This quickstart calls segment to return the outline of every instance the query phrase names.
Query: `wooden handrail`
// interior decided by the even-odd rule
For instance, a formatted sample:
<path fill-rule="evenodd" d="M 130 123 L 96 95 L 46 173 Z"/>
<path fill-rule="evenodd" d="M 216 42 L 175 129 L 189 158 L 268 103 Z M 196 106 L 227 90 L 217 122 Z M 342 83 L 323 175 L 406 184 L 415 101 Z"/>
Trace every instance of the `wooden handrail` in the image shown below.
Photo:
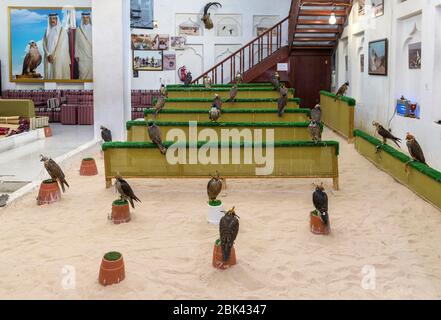
<path fill-rule="evenodd" d="M 211 74 L 217 74 L 217 68 L 229 61 L 233 61 L 233 65 L 235 62 L 235 57 L 240 54 L 240 64 L 238 69 L 242 71 L 245 70 L 245 49 L 253 46 L 257 42 L 263 46 L 264 42 L 264 38 L 267 37 L 268 41 L 268 46 L 267 50 L 270 50 L 274 44 L 272 41 L 273 40 L 271 35 L 277 28 L 278 32 L 276 42 L 276 47 L 280 48 L 282 45 L 281 27 L 283 23 L 287 21 L 290 17 L 288 16 L 266 31 L 252 40 L 236 51 L 201 75 L 192 82 L 197 83 L 205 76 Z M 258 52 L 259 57 L 258 62 L 262 61 L 263 51 Z M 223 76 L 223 67 L 221 70 L 222 78 Z M 236 66 L 234 64 L 234 69 L 236 69 Z M 250 59 L 249 64 L 252 64 Z M 213 83 L 215 79 L 212 79 Z M 280 27 L 280 32 L 278 31 Z M 271 42 L 268 40 L 271 39 Z M 251 50 L 250 53 L 251 56 Z"/>

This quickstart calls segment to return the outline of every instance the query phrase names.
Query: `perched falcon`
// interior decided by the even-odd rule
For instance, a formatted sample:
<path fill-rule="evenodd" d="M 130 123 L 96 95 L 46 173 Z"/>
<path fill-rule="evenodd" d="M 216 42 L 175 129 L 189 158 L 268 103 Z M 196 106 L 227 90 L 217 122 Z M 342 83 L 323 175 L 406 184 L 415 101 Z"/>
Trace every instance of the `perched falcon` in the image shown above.
<path fill-rule="evenodd" d="M 213 103 L 220 111 L 222 107 L 222 101 L 221 97 L 217 94 L 216 93 L 213 101 Z"/>
<path fill-rule="evenodd" d="M 215 122 L 219 119 L 221 115 L 221 111 L 217 108 L 215 104 L 214 103 L 212 107 L 209 111 L 209 119 L 214 122 Z"/>
<path fill-rule="evenodd" d="M 347 82 L 343 84 L 338 90 L 336 94 L 335 100 L 333 101 L 336 101 L 341 97 L 345 95 L 349 87 L 349 82 Z"/>
<path fill-rule="evenodd" d="M 38 67 L 41 63 L 42 62 L 42 58 L 41 54 L 38 49 L 37 43 L 35 41 L 31 41 L 29 44 L 29 50 L 24 59 L 23 66 L 22 74 L 23 76 L 35 74 Z"/>
<path fill-rule="evenodd" d="M 312 120 L 309 125 L 308 128 L 311 138 L 315 143 L 321 142 L 322 139 L 321 134 L 322 136 L 321 128 L 318 122 Z"/>
<path fill-rule="evenodd" d="M 235 100 L 238 93 L 238 89 L 237 85 L 233 85 L 230 91 L 229 97 L 230 95 L 230 101 L 234 101 Z"/>
<path fill-rule="evenodd" d="M 273 86 L 274 90 L 279 91 L 280 87 L 280 77 L 278 73 L 279 72 L 275 72 L 272 76 L 271 79 L 271 83 Z"/>
<path fill-rule="evenodd" d="M 41 159 L 42 160 L 39 161 L 44 162 L 44 166 L 53 181 L 56 181 L 61 187 L 64 194 L 65 191 L 65 184 L 69 189 L 69 185 L 65 179 L 65 175 L 60 167 L 55 161 L 50 158 L 40 155 Z"/>
<path fill-rule="evenodd" d="M 207 193 L 210 201 L 215 201 L 222 190 L 222 180 L 220 177 L 220 176 L 219 172 L 216 172 L 216 176 L 212 176 L 212 179 L 208 182 L 207 189 Z"/>
<path fill-rule="evenodd" d="M 184 86 L 188 87 L 189 86 L 190 86 L 193 80 L 191 72 L 188 72 L 185 79 L 184 84 Z"/>
<path fill-rule="evenodd" d="M 421 147 L 412 134 L 408 133 L 407 134 L 406 139 L 406 143 L 410 154 L 414 161 L 417 161 L 426 164 L 426 162 L 424 154 Z"/>
<path fill-rule="evenodd" d="M 158 99 L 155 106 L 154 117 L 155 118 L 157 118 L 157 116 L 161 111 L 164 107 L 166 102 L 165 98 L 162 94 Z"/>
<path fill-rule="evenodd" d="M 321 107 L 318 103 L 311 111 L 311 120 L 316 121 L 316 122 L 321 123 L 321 115 L 322 117 Z"/>
<path fill-rule="evenodd" d="M 287 95 L 283 95 L 281 94 L 278 100 L 278 116 L 281 117 L 284 115 L 285 109 L 287 105 L 288 101 L 288 99 Z"/>
<path fill-rule="evenodd" d="M 328 197 L 326 193 L 322 182 L 321 186 L 316 186 L 316 190 L 313 194 L 313 203 L 315 207 L 319 214 L 319 216 L 322 221 L 325 225 L 328 225 L 329 221 L 328 210 Z"/>
<path fill-rule="evenodd" d="M 112 142 L 112 134 L 110 130 L 103 126 L 100 127 L 101 131 L 101 136 L 103 141 L 106 142 Z"/>
<path fill-rule="evenodd" d="M 161 133 L 160 128 L 159 127 L 155 125 L 153 121 L 150 121 L 148 124 L 148 131 L 149 137 L 152 142 L 157 145 L 159 149 L 162 154 L 166 154 L 166 149 L 162 142 Z"/>
<path fill-rule="evenodd" d="M 3 195 L 0 195 L 0 207 L 5 207 L 7 202 L 9 198 L 9 195 L 5 194 L 1 194 Z"/>
<path fill-rule="evenodd" d="M 160 91 L 160 95 L 165 98 L 169 97 L 168 96 L 168 92 L 166 86 L 163 84 L 161 84 Z"/>
<path fill-rule="evenodd" d="M 221 244 L 223 256 L 223 261 L 226 262 L 229 260 L 232 248 L 237 237 L 239 229 L 239 218 L 235 212 L 234 206 L 232 209 L 225 213 L 224 217 L 221 218 L 219 226 Z"/>
<path fill-rule="evenodd" d="M 383 145 L 387 144 L 387 139 L 391 140 L 401 149 L 399 142 L 401 142 L 401 139 L 394 136 L 390 131 L 385 129 L 382 125 L 377 122 L 376 123 L 374 120 L 373 125 L 376 129 L 376 132 L 382 137 L 383 141 Z M 381 146 L 378 146 L 377 149 L 378 151 L 378 148 Z"/>
<path fill-rule="evenodd" d="M 132 208 L 135 209 L 134 202 L 134 201 L 141 202 L 141 201 L 134 193 L 130 185 L 119 175 L 115 176 L 116 181 L 115 186 L 117 190 L 121 197 L 121 199 L 130 202 Z"/>
<path fill-rule="evenodd" d="M 235 83 L 237 84 L 241 84 L 243 82 L 243 78 L 241 73 L 240 72 L 238 73 L 237 74 L 235 78 Z"/>

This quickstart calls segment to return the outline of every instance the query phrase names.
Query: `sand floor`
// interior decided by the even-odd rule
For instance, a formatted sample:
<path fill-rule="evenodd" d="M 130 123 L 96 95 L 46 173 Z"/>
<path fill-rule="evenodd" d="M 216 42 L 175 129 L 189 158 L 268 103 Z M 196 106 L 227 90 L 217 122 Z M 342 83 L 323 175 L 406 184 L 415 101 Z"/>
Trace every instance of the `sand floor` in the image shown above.
<path fill-rule="evenodd" d="M 59 203 L 49 206 L 38 207 L 35 200 L 37 191 L 0 210 L 0 248 L 2 259 L 0 266 L 0 299 L 356 299 L 441 298 L 441 212 L 379 170 L 333 133 L 326 131 L 326 138 L 341 140 L 340 169 L 340 192 L 331 191 L 332 180 L 325 180 L 329 198 L 332 234 L 327 237 L 312 235 L 309 230 L 309 213 L 312 209 L 313 179 L 228 180 L 228 189 L 222 199 L 226 208 L 235 206 L 240 217 L 240 230 L 236 245 L 238 264 L 229 270 L 219 271 L 211 266 L 213 244 L 218 236 L 218 227 L 206 224 L 206 180 L 129 180 L 142 203 L 137 205 L 130 223 L 117 226 L 107 220 L 112 201 L 116 198 L 114 189 L 104 189 L 104 176 L 80 177 L 77 168 L 66 172 L 71 188 Z M 98 284 L 97 278 L 102 255 L 113 250 L 123 252 L 126 268 L 126 279 L 119 284 L 104 288 Z M 362 288 L 364 266 L 375 266 L 376 287 L 373 291 Z M 63 274 L 64 266 L 73 266 L 75 271 L 75 289 L 65 288 L 66 281 L 73 273 Z M 98 163 L 101 174 L 104 162 L 100 159 Z"/>

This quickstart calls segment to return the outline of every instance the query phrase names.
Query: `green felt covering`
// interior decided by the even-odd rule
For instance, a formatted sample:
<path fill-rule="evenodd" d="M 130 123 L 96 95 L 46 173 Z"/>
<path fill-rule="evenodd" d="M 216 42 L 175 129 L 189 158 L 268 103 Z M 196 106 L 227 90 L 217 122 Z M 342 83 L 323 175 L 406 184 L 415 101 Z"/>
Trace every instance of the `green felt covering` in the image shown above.
<path fill-rule="evenodd" d="M 113 205 L 117 206 L 121 206 L 128 205 L 128 202 L 126 200 L 122 200 L 118 199 L 120 200 L 115 200 L 113 203 Z"/>
<path fill-rule="evenodd" d="M 104 259 L 108 261 L 116 261 L 118 260 L 122 257 L 121 253 L 117 252 L 109 252 L 104 255 Z"/>
<path fill-rule="evenodd" d="M 196 98 L 178 98 L 174 99 L 166 99 L 166 103 L 169 102 L 202 102 L 213 103 L 214 99 Z M 254 99 L 236 99 L 233 101 L 237 103 L 254 102 L 278 102 L 278 99 L 268 98 L 258 98 Z M 299 104 L 301 103 L 301 99 L 299 98 L 288 98 L 289 103 L 290 102 L 295 102 Z M 223 103 L 224 102 L 232 102 L 228 100 L 230 99 L 221 99 Z"/>
<path fill-rule="evenodd" d="M 241 109 L 227 109 L 222 111 L 222 113 L 228 114 L 251 113 L 266 113 L 270 114 L 279 112 L 275 109 L 268 109 L 264 108 L 260 109 Z M 208 114 L 208 109 L 164 109 L 159 113 L 166 114 L 191 114 L 195 113 L 200 114 Z M 310 115 L 311 111 L 310 109 L 302 108 L 296 109 L 286 109 L 284 113 L 304 113 Z M 145 109 L 144 114 L 145 116 L 149 115 L 154 114 L 155 110 L 153 109 Z"/>
<path fill-rule="evenodd" d="M 83 161 L 92 161 L 95 159 L 93 158 L 84 158 Z"/>
<path fill-rule="evenodd" d="M 350 106 L 356 106 L 356 100 L 352 98 L 343 96 L 338 99 L 345 102 Z M 330 97 L 335 99 L 336 98 L 336 94 L 326 91 L 322 90 L 321 92 L 320 90 L 320 94 Z"/>
<path fill-rule="evenodd" d="M 198 126 L 203 127 L 224 127 L 228 128 L 243 127 L 251 127 L 273 128 L 275 127 L 280 128 L 293 127 L 291 128 L 302 127 L 308 127 L 310 122 L 246 122 L 196 122 Z M 156 121 L 155 124 L 160 127 L 162 126 L 181 127 L 188 127 L 190 122 L 178 122 L 160 121 Z M 129 130 L 135 126 L 147 126 L 148 121 L 127 121 L 126 126 L 127 130 Z M 324 125 L 320 124 L 322 129 Z"/>
<path fill-rule="evenodd" d="M 51 184 L 57 182 L 51 179 L 46 179 L 48 180 L 44 180 L 43 183 L 44 184 Z"/>
<path fill-rule="evenodd" d="M 214 87 L 210 88 L 200 87 L 189 87 L 191 88 L 183 87 L 172 87 L 167 89 L 167 91 L 172 92 L 228 92 L 232 89 L 229 87 Z M 270 87 L 238 87 L 238 91 L 251 91 L 271 92 L 275 91 L 274 88 Z M 293 94 L 296 91 L 292 88 L 289 88 L 289 92 Z"/>
<path fill-rule="evenodd" d="M 360 130 L 354 130 L 354 136 L 362 138 L 375 146 L 381 146 L 381 150 L 387 153 L 396 159 L 404 163 L 406 163 L 412 160 L 409 156 L 388 145 L 383 145 L 382 141 L 381 141 L 374 137 Z M 415 161 L 409 162 L 409 166 L 422 173 L 435 180 L 436 181 L 441 183 L 441 172 L 438 171 L 422 163 Z"/>
<path fill-rule="evenodd" d="M 210 206 L 217 207 L 222 205 L 222 201 L 218 200 L 213 200 L 215 201 L 210 201 L 208 202 Z"/>
<path fill-rule="evenodd" d="M 316 143 L 309 141 L 278 141 L 273 144 L 275 148 L 286 147 L 335 147 L 336 151 L 336 155 L 339 155 L 339 143 L 336 141 L 324 141 Z M 148 142 L 109 142 L 102 145 L 102 150 L 105 151 L 111 149 L 156 149 L 158 145 Z M 197 147 L 200 148 L 203 146 L 211 147 L 209 146 L 228 147 L 254 147 L 253 143 L 247 142 L 242 142 L 239 144 L 230 142 L 228 143 L 218 142 L 214 142 L 208 143 L 204 141 L 197 142 Z M 188 142 L 184 144 L 176 144 L 176 146 L 181 147 L 190 147 Z M 165 147 L 169 147 L 175 143 L 173 142 L 164 142 Z M 262 142 L 262 147 L 265 148 L 267 144 L 266 142 Z"/>
<path fill-rule="evenodd" d="M 241 83 L 243 84 L 238 84 L 238 87 L 272 87 L 272 83 Z M 194 84 L 188 87 L 187 87 L 182 84 L 174 84 L 170 85 L 167 85 L 167 89 L 172 88 L 196 88 L 205 87 L 205 85 L 201 84 Z M 235 84 L 213 84 L 212 87 L 218 87 L 220 88 L 225 87 L 230 88 Z"/>

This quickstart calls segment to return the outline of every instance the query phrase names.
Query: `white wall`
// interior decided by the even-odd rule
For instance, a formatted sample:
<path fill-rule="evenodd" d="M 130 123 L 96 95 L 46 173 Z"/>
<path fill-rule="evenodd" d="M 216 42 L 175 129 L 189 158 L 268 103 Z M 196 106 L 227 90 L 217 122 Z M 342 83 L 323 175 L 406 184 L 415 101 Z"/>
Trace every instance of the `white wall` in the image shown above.
<path fill-rule="evenodd" d="M 238 14 L 242 15 L 242 37 L 216 37 L 215 29 L 209 30 L 204 29 L 204 36 L 196 37 L 187 37 L 187 45 L 195 50 L 190 49 L 186 58 L 181 59 L 178 57 L 184 53 L 177 50 L 177 67 L 184 65 L 191 65 L 191 59 L 199 59 L 195 56 L 199 55 L 202 62 L 202 69 L 205 70 L 215 65 L 216 61 L 219 63 L 219 52 L 225 52 L 229 46 L 233 52 L 254 38 L 253 15 L 271 15 L 280 16 L 279 21 L 288 16 L 291 3 L 291 0 L 264 1 L 259 0 L 225 0 L 221 1 L 223 7 L 219 9 L 212 8 L 210 11 L 214 21 L 216 21 L 216 14 Z M 193 0 L 189 1 L 171 0 L 154 0 L 154 19 L 159 22 L 159 27 L 153 30 L 133 29 L 133 33 L 140 34 L 147 34 L 151 33 L 176 35 L 176 14 L 189 14 L 202 13 L 203 7 L 209 1 L 203 0 Z M 132 79 L 132 89 L 158 89 L 161 80 L 166 83 L 177 83 L 179 79 L 177 77 L 177 71 L 167 71 L 163 72 L 139 72 L 139 78 Z M 198 69 L 196 72 L 192 72 L 194 77 L 200 76 Z"/>
<path fill-rule="evenodd" d="M 441 120 L 441 54 L 441 0 L 408 0 L 404 2 L 400 0 L 385 0 L 385 14 L 380 17 L 369 19 L 365 17 L 358 17 L 358 5 L 356 0 L 351 14 L 349 26 L 345 30 L 337 51 L 337 56 L 338 65 L 337 70 L 339 85 L 348 79 L 351 85 L 348 95 L 352 96 L 357 100 L 356 115 L 356 127 L 372 133 L 374 129 L 371 124 L 373 120 L 383 123 L 385 127 L 391 128 L 393 133 L 404 140 L 407 131 L 413 133 L 424 150 L 428 163 L 433 167 L 441 170 L 441 126 L 434 123 L 435 120 Z M 389 41 L 388 77 L 368 75 L 368 46 L 370 41 L 380 40 L 386 37 Z M 402 95 L 418 102 L 421 106 L 421 120 L 416 120 L 397 116 L 393 117 L 396 101 Z M 422 70 L 408 70 L 408 44 L 422 41 Z M 361 74 L 359 57 L 362 52 L 365 56 L 365 71 Z M 345 72 L 344 57 L 347 53 L 349 57 L 349 72 Z M 407 149 L 403 141 L 403 150 L 407 153 Z M 345 43 L 348 43 L 346 54 Z"/>
<path fill-rule="evenodd" d="M 11 83 L 9 81 L 9 43 L 8 34 L 9 30 L 8 19 L 8 6 L 49 7 L 61 7 L 68 5 L 87 7 L 91 7 L 91 0 L 0 0 L 0 56 L 2 71 L 2 82 L 3 90 L 10 89 L 24 90 L 37 89 L 89 89 L 93 87 L 92 83 L 86 84 L 55 84 L 57 83 L 35 84 Z"/>

